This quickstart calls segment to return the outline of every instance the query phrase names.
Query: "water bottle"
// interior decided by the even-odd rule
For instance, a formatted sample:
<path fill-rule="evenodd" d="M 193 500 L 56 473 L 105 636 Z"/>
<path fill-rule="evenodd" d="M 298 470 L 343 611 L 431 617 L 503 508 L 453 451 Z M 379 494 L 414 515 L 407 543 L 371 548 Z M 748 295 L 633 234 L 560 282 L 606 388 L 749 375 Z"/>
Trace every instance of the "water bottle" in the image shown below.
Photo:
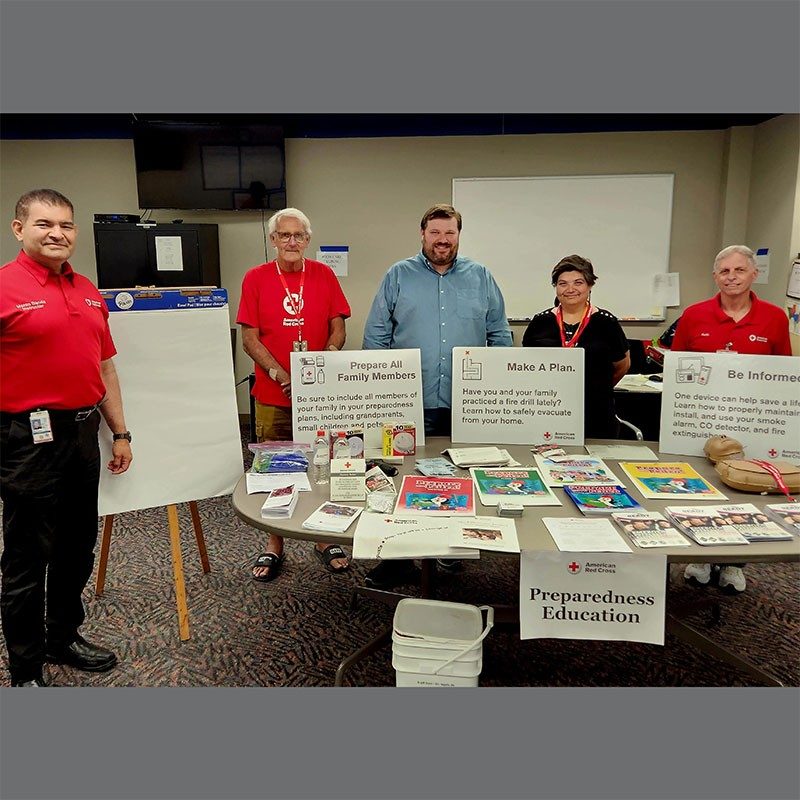
<path fill-rule="evenodd" d="M 329 483 L 330 465 L 330 457 L 329 446 L 327 436 L 325 430 L 318 430 L 314 442 L 312 466 L 312 473 L 313 483 L 317 485 L 324 485 Z"/>
<path fill-rule="evenodd" d="M 333 451 L 332 458 L 339 459 L 346 459 L 350 458 L 350 444 L 345 431 L 339 431 L 333 445 Z"/>

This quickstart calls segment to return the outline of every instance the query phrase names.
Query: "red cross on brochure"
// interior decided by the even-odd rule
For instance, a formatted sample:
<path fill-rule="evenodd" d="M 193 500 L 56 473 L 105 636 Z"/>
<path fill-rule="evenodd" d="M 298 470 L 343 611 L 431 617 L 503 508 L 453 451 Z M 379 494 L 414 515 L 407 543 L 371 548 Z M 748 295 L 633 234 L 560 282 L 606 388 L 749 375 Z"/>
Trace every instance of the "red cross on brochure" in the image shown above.
<path fill-rule="evenodd" d="M 580 570 L 580 566 L 577 562 L 573 561 L 568 565 L 568 569 L 573 573 L 574 573 Z"/>

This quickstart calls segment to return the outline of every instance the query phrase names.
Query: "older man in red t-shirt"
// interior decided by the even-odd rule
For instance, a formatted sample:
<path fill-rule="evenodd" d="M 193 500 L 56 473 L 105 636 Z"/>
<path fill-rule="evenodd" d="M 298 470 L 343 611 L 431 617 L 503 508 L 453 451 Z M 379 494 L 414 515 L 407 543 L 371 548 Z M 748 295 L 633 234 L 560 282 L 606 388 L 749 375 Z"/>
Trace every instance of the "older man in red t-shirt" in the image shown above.
<path fill-rule="evenodd" d="M 350 308 L 334 273 L 324 264 L 303 257 L 311 236 L 310 220 L 303 212 L 293 208 L 286 208 L 271 217 L 268 224 L 270 242 L 277 251 L 277 259 L 250 269 L 244 277 L 237 321 L 241 326 L 244 351 L 255 361 L 256 437 L 258 441 L 292 439 L 290 355 L 293 351 L 341 350 L 345 341 L 345 319 L 350 316 Z M 266 552 L 258 556 L 253 566 L 252 577 L 259 581 L 271 581 L 277 576 L 283 561 L 283 538 L 271 533 Z M 331 572 L 342 572 L 349 567 L 345 551 L 338 545 L 317 544 L 316 555 Z"/>
<path fill-rule="evenodd" d="M 788 317 L 781 308 L 759 299 L 750 289 L 758 273 L 754 252 L 744 245 L 733 245 L 723 249 L 715 258 L 712 276 L 720 292 L 715 297 L 688 307 L 680 317 L 671 347 L 672 351 L 725 352 L 759 355 L 792 355 L 788 329 Z M 691 563 L 686 568 L 684 574 L 686 581 L 705 586 L 711 581 L 712 567 L 719 568 L 719 587 L 731 593 L 742 593 L 747 586 L 742 564 L 718 565 Z"/>

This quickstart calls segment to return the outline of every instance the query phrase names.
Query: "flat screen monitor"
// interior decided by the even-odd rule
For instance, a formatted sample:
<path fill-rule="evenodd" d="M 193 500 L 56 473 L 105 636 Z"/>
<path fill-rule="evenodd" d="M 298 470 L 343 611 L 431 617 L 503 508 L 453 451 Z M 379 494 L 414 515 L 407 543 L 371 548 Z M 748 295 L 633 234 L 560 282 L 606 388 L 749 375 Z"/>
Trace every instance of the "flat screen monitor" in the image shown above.
<path fill-rule="evenodd" d="M 165 120 L 139 120 L 134 123 L 134 146 L 139 204 L 142 209 L 222 210 L 279 209 L 286 206 L 284 131 L 282 126 L 266 124 L 235 124 L 226 122 Z"/>

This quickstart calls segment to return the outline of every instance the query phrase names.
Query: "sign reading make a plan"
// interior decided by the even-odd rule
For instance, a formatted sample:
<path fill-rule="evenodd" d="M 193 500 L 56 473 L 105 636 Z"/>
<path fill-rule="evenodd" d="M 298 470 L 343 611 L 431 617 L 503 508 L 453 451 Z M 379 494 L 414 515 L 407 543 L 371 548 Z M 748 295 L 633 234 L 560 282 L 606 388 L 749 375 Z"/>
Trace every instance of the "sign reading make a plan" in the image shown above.
<path fill-rule="evenodd" d="M 666 556 L 655 554 L 523 551 L 520 558 L 520 639 L 550 638 L 634 641 L 663 645 L 665 628 Z"/>
<path fill-rule="evenodd" d="M 364 427 L 366 448 L 381 448 L 382 424 L 392 422 L 415 423 L 417 443 L 424 444 L 424 427 L 420 351 L 416 349 L 394 350 L 295 352 L 291 354 L 293 436 L 297 442 L 312 442 L 318 429 L 346 429 L 356 427 Z"/>
<path fill-rule="evenodd" d="M 584 385 L 584 350 L 580 348 L 519 348 L 491 347 L 469 348 L 457 347 L 453 349 L 452 420 L 453 441 L 461 442 L 513 444 L 523 442 L 536 443 L 552 441 L 562 444 L 583 445 Z"/>
<path fill-rule="evenodd" d="M 724 434 L 741 441 L 747 458 L 800 459 L 800 358 L 789 356 L 745 355 L 730 353 L 706 353 L 668 352 L 665 357 L 659 449 L 663 452 L 688 455 L 703 455 L 703 446 L 708 438 L 716 434 Z"/>

